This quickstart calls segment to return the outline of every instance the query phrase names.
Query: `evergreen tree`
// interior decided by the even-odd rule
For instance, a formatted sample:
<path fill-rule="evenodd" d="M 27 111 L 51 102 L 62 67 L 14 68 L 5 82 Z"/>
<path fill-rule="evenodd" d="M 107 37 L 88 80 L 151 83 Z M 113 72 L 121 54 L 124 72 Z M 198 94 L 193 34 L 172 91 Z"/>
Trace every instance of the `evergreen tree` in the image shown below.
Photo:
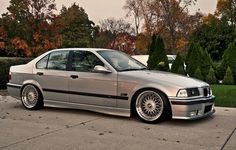
<path fill-rule="evenodd" d="M 194 77 L 200 80 L 204 80 L 204 78 L 202 74 L 201 69 L 198 67 L 195 72 L 193 77 Z"/>
<path fill-rule="evenodd" d="M 188 47 L 188 51 L 185 61 L 186 65 L 190 64 L 189 63 L 189 59 L 193 50 L 195 47 L 195 43 L 193 42 L 191 42 Z"/>
<path fill-rule="evenodd" d="M 191 53 L 188 59 L 187 70 L 188 74 L 191 76 L 193 76 L 198 66 L 201 71 L 203 78 L 204 81 L 207 75 L 209 70 L 213 65 L 212 61 L 209 55 L 206 50 L 201 47 L 198 43 L 192 43 L 192 47 L 191 45 L 192 50 L 189 49 L 190 54 Z"/>
<path fill-rule="evenodd" d="M 209 14 L 210 15 L 203 17 L 207 19 L 203 19 L 206 20 L 194 30 L 193 31 L 189 41 L 191 41 L 200 43 L 200 44 L 202 48 L 207 50 L 211 57 L 214 61 L 220 61 L 222 58 L 224 52 L 227 48 L 228 46 L 234 39 L 236 37 L 235 26 L 233 25 L 223 18 L 221 19 L 215 15 Z M 217 0 L 221 2 L 223 1 L 226 2 L 232 0 Z M 231 13 L 230 10 L 229 13 Z"/>
<path fill-rule="evenodd" d="M 180 72 L 179 71 L 180 68 L 181 71 L 181 75 L 182 73 L 182 69 L 184 72 L 184 62 L 181 55 L 178 53 L 175 60 L 174 61 L 171 68 L 171 72 L 176 73 Z"/>
<path fill-rule="evenodd" d="M 192 43 L 191 50 L 189 48 L 190 57 L 189 55 L 187 67 L 186 69 L 188 74 L 192 77 L 194 76 L 194 74 L 198 67 L 200 68 L 201 66 L 201 54 L 200 45 L 195 43 Z"/>
<path fill-rule="evenodd" d="M 225 51 L 223 57 L 223 59 L 220 64 L 217 68 L 217 77 L 221 80 L 222 80 L 227 68 L 228 65 L 231 69 L 233 74 L 234 80 L 236 80 L 236 40 L 235 38 L 234 42 L 230 43 L 228 47 Z"/>
<path fill-rule="evenodd" d="M 224 61 L 224 58 L 216 68 L 216 76 L 218 80 L 223 80 L 225 74 L 228 66 L 226 63 L 226 61 Z"/>
<path fill-rule="evenodd" d="M 180 66 L 177 72 L 177 74 L 186 75 L 184 68 L 181 66 Z"/>
<path fill-rule="evenodd" d="M 233 85 L 234 84 L 234 80 L 231 68 L 229 67 L 228 67 L 225 75 L 223 80 L 223 84 L 229 85 Z"/>
<path fill-rule="evenodd" d="M 204 78 L 206 78 L 206 76 L 207 76 L 210 69 L 213 65 L 212 59 L 211 58 L 209 54 L 206 50 L 207 49 L 203 49 L 202 47 L 200 47 L 201 51 L 201 56 L 202 54 L 201 59 L 201 71 Z"/>
<path fill-rule="evenodd" d="M 157 52 L 155 49 L 156 49 L 156 37 L 155 33 L 152 37 L 152 39 L 151 43 L 149 47 L 148 54 L 149 52 L 149 58 L 147 62 L 149 68 L 151 69 L 155 69 L 156 66 L 158 53 Z"/>
<path fill-rule="evenodd" d="M 90 47 L 93 39 L 92 35 L 94 28 L 93 29 L 94 24 L 93 22 L 89 20 L 88 16 L 84 9 L 78 5 L 77 6 L 74 2 L 71 7 L 67 8 L 64 5 L 62 8 L 59 17 L 58 23 L 62 25 L 61 33 L 62 35 L 62 47 L 68 47 L 66 48 L 77 47 Z"/>
<path fill-rule="evenodd" d="M 210 84 L 216 84 L 217 83 L 217 79 L 216 78 L 214 69 L 211 67 L 209 70 L 208 74 L 206 78 L 206 82 Z"/>
<path fill-rule="evenodd" d="M 236 38 L 232 43 L 231 42 L 225 52 L 225 55 L 223 56 L 225 61 L 226 61 L 226 64 L 231 68 L 233 75 L 233 76 L 236 81 Z"/>
<path fill-rule="evenodd" d="M 153 35 L 152 40 L 152 42 L 149 48 L 149 53 L 148 66 L 150 69 L 154 69 L 164 71 L 168 71 L 169 69 L 168 59 L 166 55 L 166 52 L 165 52 L 163 39 L 159 36 Z"/>

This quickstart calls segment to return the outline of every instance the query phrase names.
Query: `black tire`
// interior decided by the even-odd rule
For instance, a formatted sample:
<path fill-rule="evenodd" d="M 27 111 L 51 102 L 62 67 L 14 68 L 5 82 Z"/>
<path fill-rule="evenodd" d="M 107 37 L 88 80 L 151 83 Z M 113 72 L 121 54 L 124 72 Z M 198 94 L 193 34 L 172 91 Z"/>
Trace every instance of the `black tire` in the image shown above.
<path fill-rule="evenodd" d="M 21 91 L 21 101 L 23 105 L 26 109 L 33 110 L 37 110 L 43 108 L 44 103 L 43 102 L 43 98 L 42 94 L 39 89 L 35 86 L 30 84 L 26 85 L 25 85 Z"/>
<path fill-rule="evenodd" d="M 138 118 L 139 119 L 142 121 L 146 123 L 155 124 L 168 119 L 172 117 L 170 117 L 171 112 L 170 107 L 168 100 L 165 95 L 161 92 L 157 90 L 149 89 L 151 90 L 144 90 L 138 93 L 134 98 L 135 98 L 133 103 L 132 106 L 133 111 Z"/>

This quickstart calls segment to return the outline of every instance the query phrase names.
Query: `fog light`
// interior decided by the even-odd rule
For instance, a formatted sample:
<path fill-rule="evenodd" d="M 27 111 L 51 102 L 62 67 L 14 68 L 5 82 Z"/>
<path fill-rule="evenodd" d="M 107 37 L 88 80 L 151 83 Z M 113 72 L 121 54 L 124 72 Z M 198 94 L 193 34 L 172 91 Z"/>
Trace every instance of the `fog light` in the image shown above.
<path fill-rule="evenodd" d="M 196 113 L 196 111 L 192 111 L 191 113 L 190 111 L 190 117 L 196 116 L 197 111 Z"/>

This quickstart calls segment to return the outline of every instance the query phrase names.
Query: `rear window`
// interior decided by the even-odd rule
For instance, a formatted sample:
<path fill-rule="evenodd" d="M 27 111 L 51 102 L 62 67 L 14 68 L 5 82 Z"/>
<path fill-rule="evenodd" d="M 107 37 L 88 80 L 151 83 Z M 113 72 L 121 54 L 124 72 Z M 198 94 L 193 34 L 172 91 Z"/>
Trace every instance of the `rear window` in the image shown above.
<path fill-rule="evenodd" d="M 42 59 L 37 62 L 36 67 L 38 69 L 46 69 L 47 67 L 47 63 L 49 55 L 46 56 L 42 58 Z"/>

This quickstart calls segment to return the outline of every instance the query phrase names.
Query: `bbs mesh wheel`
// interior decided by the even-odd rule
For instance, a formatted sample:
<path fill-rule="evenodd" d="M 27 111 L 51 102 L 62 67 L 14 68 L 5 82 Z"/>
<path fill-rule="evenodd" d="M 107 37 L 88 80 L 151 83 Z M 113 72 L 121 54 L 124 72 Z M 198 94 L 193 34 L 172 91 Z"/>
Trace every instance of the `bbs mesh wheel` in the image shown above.
<path fill-rule="evenodd" d="M 169 110 L 168 103 L 166 98 L 161 92 L 154 90 L 146 90 L 141 92 L 137 95 L 136 100 L 134 106 L 135 112 L 138 118 L 143 121 L 147 123 L 157 123 L 165 119 L 167 119 L 167 115 L 169 114 Z"/>
<path fill-rule="evenodd" d="M 32 85 L 27 85 L 23 87 L 21 94 L 21 100 L 24 107 L 31 110 L 39 109 L 43 107 L 43 98 L 41 93 L 38 89 L 38 88 Z"/>

